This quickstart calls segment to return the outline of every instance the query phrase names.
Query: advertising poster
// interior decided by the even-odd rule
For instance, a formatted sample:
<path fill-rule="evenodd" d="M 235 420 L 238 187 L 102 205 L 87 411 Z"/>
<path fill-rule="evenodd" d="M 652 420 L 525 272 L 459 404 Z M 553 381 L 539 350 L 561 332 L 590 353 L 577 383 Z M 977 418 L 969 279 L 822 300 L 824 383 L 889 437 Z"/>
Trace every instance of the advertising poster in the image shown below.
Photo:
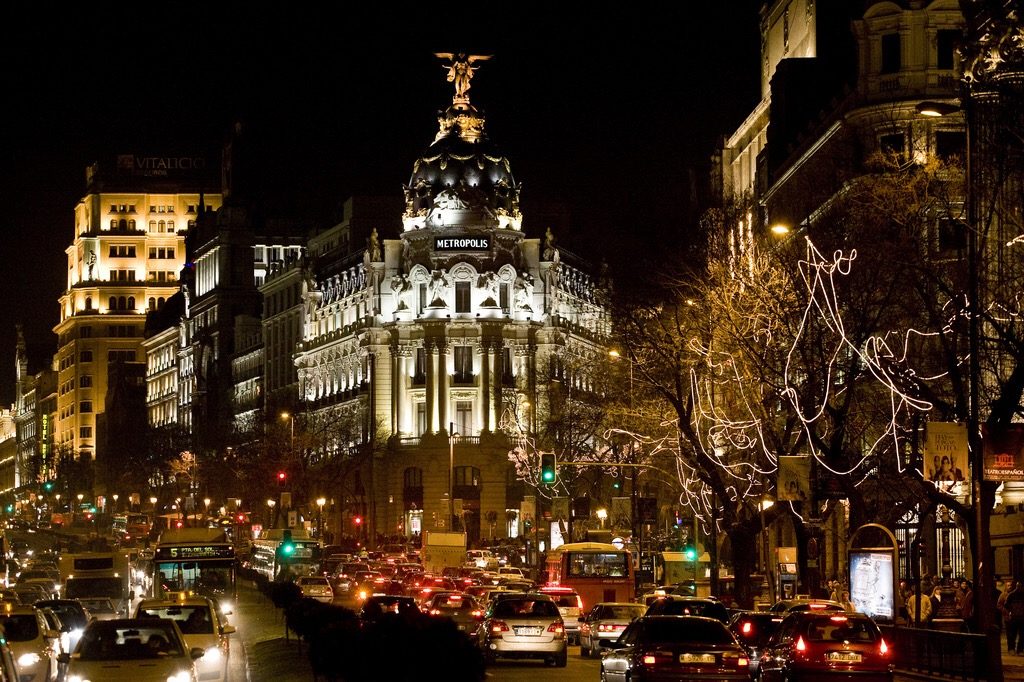
<path fill-rule="evenodd" d="M 968 466 L 968 446 L 966 425 L 952 422 L 929 422 L 925 429 L 925 451 L 923 465 L 924 479 L 932 482 L 939 488 L 954 495 L 964 495 L 970 486 L 970 472 Z"/>
<path fill-rule="evenodd" d="M 797 502 L 809 500 L 810 456 L 779 456 L 778 461 L 777 496 L 778 501 L 790 501 Z"/>
<path fill-rule="evenodd" d="M 987 481 L 1024 481 L 1024 424 L 1012 424 L 1003 428 L 991 429 L 983 423 L 982 428 L 984 470 L 983 479 Z"/>
<path fill-rule="evenodd" d="M 851 550 L 849 554 L 850 588 L 850 597 L 858 612 L 863 613 L 877 620 L 893 622 L 895 611 L 893 573 L 893 560 L 891 551 Z"/>

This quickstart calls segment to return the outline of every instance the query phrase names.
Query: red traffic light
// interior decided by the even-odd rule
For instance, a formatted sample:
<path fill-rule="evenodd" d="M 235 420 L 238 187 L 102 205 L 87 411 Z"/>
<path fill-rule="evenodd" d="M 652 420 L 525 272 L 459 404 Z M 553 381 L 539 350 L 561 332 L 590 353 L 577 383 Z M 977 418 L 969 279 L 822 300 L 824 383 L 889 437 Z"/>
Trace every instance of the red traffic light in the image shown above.
<path fill-rule="evenodd" d="M 279 481 L 283 481 L 287 478 L 286 472 L 282 471 L 277 473 L 277 477 Z"/>
<path fill-rule="evenodd" d="M 181 520 L 177 520 L 175 523 L 175 527 L 177 528 L 181 528 L 183 527 L 183 523 Z"/>
<path fill-rule="evenodd" d="M 242 524 L 245 520 L 245 515 L 243 514 L 238 514 L 237 517 L 237 522 Z"/>
<path fill-rule="evenodd" d="M 363 520 L 361 516 L 355 516 L 353 519 L 353 523 L 356 525 L 361 525 Z"/>

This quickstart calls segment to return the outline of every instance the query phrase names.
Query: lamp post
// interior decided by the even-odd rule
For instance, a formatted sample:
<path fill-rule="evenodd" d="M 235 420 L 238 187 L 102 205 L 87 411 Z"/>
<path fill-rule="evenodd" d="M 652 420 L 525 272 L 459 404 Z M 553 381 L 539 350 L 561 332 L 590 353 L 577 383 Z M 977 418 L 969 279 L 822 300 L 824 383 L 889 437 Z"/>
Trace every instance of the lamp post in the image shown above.
<path fill-rule="evenodd" d="M 323 540 L 323 508 L 326 503 L 326 498 L 322 497 L 316 498 L 316 502 L 318 509 L 318 536 L 322 542 Z"/>
<path fill-rule="evenodd" d="M 273 498 L 267 499 L 266 503 L 269 509 L 268 516 L 268 525 L 271 529 L 274 525 L 274 520 L 273 518 L 276 501 Z"/>
<path fill-rule="evenodd" d="M 209 497 L 205 497 L 203 501 L 205 506 L 205 514 L 208 518 L 209 514 L 209 508 L 211 503 L 211 499 Z"/>
<path fill-rule="evenodd" d="M 280 416 L 282 420 L 286 420 L 289 422 L 290 430 L 290 442 L 289 446 L 290 450 L 294 450 L 294 417 L 291 413 L 287 412 L 282 412 Z"/>
<path fill-rule="evenodd" d="M 455 439 L 460 435 L 454 431 L 454 422 L 450 422 L 449 435 L 449 452 L 450 456 L 448 478 L 448 492 L 449 522 L 452 524 L 450 530 L 454 530 L 454 501 L 453 496 L 454 480 L 453 476 L 454 464 L 454 447 Z"/>
<path fill-rule="evenodd" d="M 602 531 L 604 528 L 606 519 L 608 514 L 606 508 L 600 508 L 596 510 L 597 517 L 600 521 Z"/>

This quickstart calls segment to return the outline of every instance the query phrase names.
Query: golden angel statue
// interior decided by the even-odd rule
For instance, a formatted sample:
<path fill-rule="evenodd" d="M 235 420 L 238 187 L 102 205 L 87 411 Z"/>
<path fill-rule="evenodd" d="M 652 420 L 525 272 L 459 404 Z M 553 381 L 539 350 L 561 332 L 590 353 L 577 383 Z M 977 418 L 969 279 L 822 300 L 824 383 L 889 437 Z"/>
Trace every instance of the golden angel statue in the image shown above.
<path fill-rule="evenodd" d="M 434 53 L 437 58 L 450 60 L 444 67 L 448 70 L 447 81 L 454 83 L 455 91 L 455 100 L 468 101 L 467 93 L 470 88 L 470 83 L 475 71 L 480 67 L 472 66 L 476 63 L 490 59 L 492 55 L 467 55 L 463 53 Z"/>

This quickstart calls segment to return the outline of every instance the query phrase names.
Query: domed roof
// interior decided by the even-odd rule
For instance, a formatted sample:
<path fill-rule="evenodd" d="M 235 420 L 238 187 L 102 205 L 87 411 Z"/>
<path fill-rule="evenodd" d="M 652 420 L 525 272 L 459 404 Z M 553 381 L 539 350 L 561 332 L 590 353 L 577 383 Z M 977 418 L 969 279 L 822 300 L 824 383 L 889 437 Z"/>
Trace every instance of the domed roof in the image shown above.
<path fill-rule="evenodd" d="M 485 117 L 470 104 L 454 104 L 439 116 L 439 131 L 434 141 L 415 162 L 410 180 L 406 190 L 406 217 L 424 216 L 435 206 L 435 200 L 441 192 L 454 193 L 468 209 L 482 210 L 493 215 L 519 216 L 518 191 L 509 163 L 494 143 L 488 139 L 484 130 Z"/>

